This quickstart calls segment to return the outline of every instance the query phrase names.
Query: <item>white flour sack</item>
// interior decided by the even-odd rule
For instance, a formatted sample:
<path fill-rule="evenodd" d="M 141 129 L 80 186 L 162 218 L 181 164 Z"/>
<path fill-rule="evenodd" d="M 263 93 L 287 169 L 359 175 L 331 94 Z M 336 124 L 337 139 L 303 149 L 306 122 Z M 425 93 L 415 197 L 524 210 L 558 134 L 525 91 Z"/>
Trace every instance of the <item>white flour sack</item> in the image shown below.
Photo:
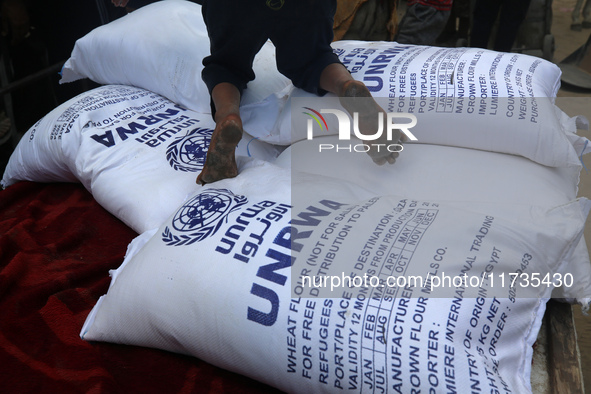
<path fill-rule="evenodd" d="M 93 195 L 100 204 L 136 231 L 142 232 L 160 225 L 185 198 L 199 188 L 196 179 L 203 166 L 215 124 L 209 114 L 202 114 L 186 109 L 155 93 L 135 87 L 119 85 L 107 85 L 86 92 L 57 107 L 34 125 L 24 136 L 10 158 L 2 180 L 2 186 L 7 187 L 20 180 L 44 182 L 57 181 L 80 181 Z M 271 160 L 280 153 L 276 148 L 245 134 L 235 153 L 240 156 Z M 237 160 L 240 167 L 243 160 Z"/>
<path fill-rule="evenodd" d="M 424 200 L 479 202 L 549 206 L 564 205 L 577 197 L 580 169 L 576 167 L 546 167 L 519 156 L 462 148 L 423 144 L 406 144 L 405 149 L 394 165 L 376 166 L 366 153 L 332 149 L 319 150 L 320 146 L 333 146 L 339 143 L 337 136 L 326 136 L 298 142 L 287 148 L 274 163 L 297 172 L 304 172 L 353 182 L 361 188 L 369 190 L 376 195 L 405 195 Z M 582 239 L 573 254 L 566 262 L 565 270 L 573 275 L 574 281 L 573 285 L 557 287 L 552 294 L 553 297 L 567 299 L 587 306 L 591 301 L 591 264 L 584 239 Z"/>
<path fill-rule="evenodd" d="M 584 198 L 549 210 L 526 205 L 440 203 L 395 196 L 380 197 L 354 185 L 330 178 L 295 173 L 290 183 L 289 170 L 254 161 L 238 177 L 206 186 L 180 207 L 157 231 L 142 235 L 133 242 L 122 266 L 112 273 L 112 284 L 88 317 L 80 333 L 84 339 L 154 347 L 195 356 L 213 364 L 246 375 L 290 393 L 333 392 L 467 392 L 471 390 L 528 393 L 532 348 L 552 286 L 509 286 L 499 281 L 503 274 L 545 272 L 561 276 L 561 262 L 580 238 L 589 204 Z M 495 275 L 469 288 L 460 283 L 441 291 L 449 297 L 439 299 L 424 286 L 379 287 L 373 278 L 366 284 L 354 285 L 365 276 L 383 279 L 405 270 L 439 275 Z M 330 277 L 355 278 L 353 284 L 322 289 L 304 282 L 306 276 Z"/>
<path fill-rule="evenodd" d="M 201 6 L 190 1 L 178 0 L 164 0 L 142 7 L 123 17 L 95 29 L 77 41 L 70 57 L 63 67 L 60 83 L 71 82 L 85 77 L 102 84 L 119 84 L 137 86 L 160 94 L 192 110 L 206 113 L 210 113 L 210 99 L 206 84 L 201 80 L 202 59 L 210 54 L 209 39 L 201 11 Z M 276 101 L 275 94 L 290 85 L 290 81 L 277 71 L 274 46 L 268 41 L 255 59 L 253 66 L 257 78 L 249 84 L 243 95 L 242 104 L 249 105 L 259 103 L 268 109 L 270 104 Z"/>
<path fill-rule="evenodd" d="M 470 148 L 519 155 L 548 166 L 580 165 L 579 155 L 588 151 L 587 139 L 576 135 L 577 120 L 580 128 L 586 126 L 583 119 L 569 120 L 553 103 L 560 80 L 560 69 L 552 63 L 527 55 L 496 52 L 473 48 L 446 48 L 404 45 L 388 42 L 336 41 L 332 45 L 340 59 L 356 79 L 364 82 L 385 112 L 399 116 L 390 123 L 408 125 L 417 142 Z M 316 135 L 336 134 L 343 132 L 336 116 L 326 111 L 341 108 L 332 97 L 317 99 L 300 92 L 294 92 L 291 107 L 291 123 L 284 118 L 280 133 L 290 129 L 294 141 L 306 139 L 311 130 Z M 313 109 L 319 113 L 325 121 L 308 125 Z M 415 125 L 410 117 L 404 118 L 405 114 L 415 118 Z M 407 135 L 406 141 L 413 139 Z"/>

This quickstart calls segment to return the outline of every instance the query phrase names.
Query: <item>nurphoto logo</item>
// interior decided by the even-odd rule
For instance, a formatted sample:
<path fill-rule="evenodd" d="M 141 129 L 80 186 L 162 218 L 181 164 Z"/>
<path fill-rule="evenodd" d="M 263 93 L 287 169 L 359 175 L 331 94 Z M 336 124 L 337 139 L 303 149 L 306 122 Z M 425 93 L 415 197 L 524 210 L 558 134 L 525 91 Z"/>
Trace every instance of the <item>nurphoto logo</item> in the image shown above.
<path fill-rule="evenodd" d="M 397 112 L 385 113 L 381 112 L 377 114 L 377 130 L 373 133 L 373 130 L 363 130 L 364 134 L 360 130 L 360 118 L 358 112 L 354 112 L 352 122 L 349 114 L 344 111 L 336 109 L 321 109 L 318 111 L 309 107 L 303 108 L 310 112 L 303 112 L 310 117 L 307 121 L 307 139 L 312 141 L 314 134 L 314 122 L 318 125 L 321 131 L 329 131 L 328 124 L 323 114 L 331 114 L 337 117 L 338 125 L 338 132 L 339 140 L 344 141 L 351 141 L 352 134 L 363 142 L 355 144 L 351 143 L 345 144 L 319 144 L 319 151 L 327 150 L 365 152 L 372 150 L 379 152 L 384 149 L 390 152 L 401 152 L 404 148 L 398 137 L 394 137 L 394 135 L 398 136 L 400 132 L 406 136 L 410 141 L 415 141 L 419 140 L 409 130 L 417 124 L 417 119 L 415 115 L 409 113 Z M 404 122 L 396 123 L 401 120 Z M 366 134 L 370 131 L 372 134 Z"/>

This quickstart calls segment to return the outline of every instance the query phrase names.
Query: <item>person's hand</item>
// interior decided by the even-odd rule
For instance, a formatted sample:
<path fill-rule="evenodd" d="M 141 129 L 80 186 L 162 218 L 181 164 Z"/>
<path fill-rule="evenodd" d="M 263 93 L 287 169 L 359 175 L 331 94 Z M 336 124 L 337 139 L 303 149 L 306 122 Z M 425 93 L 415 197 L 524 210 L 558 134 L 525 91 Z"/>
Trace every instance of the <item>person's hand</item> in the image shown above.
<path fill-rule="evenodd" d="M 118 7 L 125 7 L 129 1 L 130 0 L 111 0 L 114 5 Z"/>
<path fill-rule="evenodd" d="M 10 42 L 11 45 L 18 45 L 30 35 L 31 25 L 28 11 L 23 1 L 21 0 L 3 0 L 0 10 L 2 21 L 2 29 L 1 33 L 4 38 L 10 36 L 11 41 Z"/>

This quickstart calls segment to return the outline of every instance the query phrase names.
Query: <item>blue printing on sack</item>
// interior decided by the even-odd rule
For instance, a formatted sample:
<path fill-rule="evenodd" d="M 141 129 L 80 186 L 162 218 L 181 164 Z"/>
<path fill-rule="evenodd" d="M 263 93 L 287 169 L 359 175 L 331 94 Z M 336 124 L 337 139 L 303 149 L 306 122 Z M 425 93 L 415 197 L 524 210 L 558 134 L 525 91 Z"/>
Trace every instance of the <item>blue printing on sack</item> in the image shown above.
<path fill-rule="evenodd" d="M 250 150 L 249 148 L 252 141 L 259 139 L 259 137 L 255 137 L 253 138 L 248 142 L 247 147 L 247 151 L 248 157 L 252 157 L 251 152 L 250 154 Z"/>

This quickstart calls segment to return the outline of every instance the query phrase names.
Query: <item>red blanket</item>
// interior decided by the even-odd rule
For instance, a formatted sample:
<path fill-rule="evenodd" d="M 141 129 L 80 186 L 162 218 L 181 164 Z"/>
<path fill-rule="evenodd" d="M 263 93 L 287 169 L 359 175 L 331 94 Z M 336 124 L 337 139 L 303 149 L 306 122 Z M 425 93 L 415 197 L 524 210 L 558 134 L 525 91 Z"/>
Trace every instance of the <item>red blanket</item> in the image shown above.
<path fill-rule="evenodd" d="M 97 204 L 89 193 L 79 184 L 41 184 L 22 182 L 0 192 L 0 391 L 4 393 L 266 393 L 275 391 L 260 383 L 215 367 L 200 360 L 153 349 L 103 343 L 90 343 L 80 339 L 79 332 L 86 317 L 100 296 L 106 293 L 110 281 L 107 270 L 117 268 L 121 263 L 128 244 L 136 234 Z"/>

